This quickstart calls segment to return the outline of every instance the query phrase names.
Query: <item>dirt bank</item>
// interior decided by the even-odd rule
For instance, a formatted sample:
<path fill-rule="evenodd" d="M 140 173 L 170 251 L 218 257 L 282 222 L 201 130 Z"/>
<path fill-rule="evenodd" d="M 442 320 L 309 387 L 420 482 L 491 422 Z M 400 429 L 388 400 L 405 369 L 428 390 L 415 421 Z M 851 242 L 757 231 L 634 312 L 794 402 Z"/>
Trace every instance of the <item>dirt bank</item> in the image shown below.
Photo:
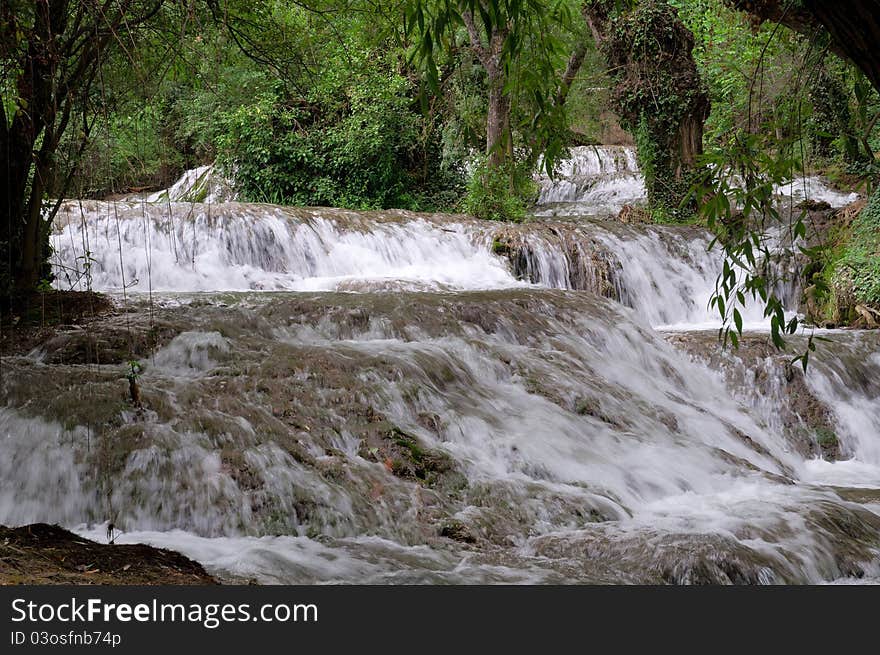
<path fill-rule="evenodd" d="M 107 545 L 88 540 L 58 526 L 39 523 L 16 528 L 0 527 L 0 584 L 9 585 L 13 584 L 138 585 L 182 585 L 217 584 L 216 580 L 205 571 L 201 565 L 176 552 L 140 544 L 132 545 Z"/>

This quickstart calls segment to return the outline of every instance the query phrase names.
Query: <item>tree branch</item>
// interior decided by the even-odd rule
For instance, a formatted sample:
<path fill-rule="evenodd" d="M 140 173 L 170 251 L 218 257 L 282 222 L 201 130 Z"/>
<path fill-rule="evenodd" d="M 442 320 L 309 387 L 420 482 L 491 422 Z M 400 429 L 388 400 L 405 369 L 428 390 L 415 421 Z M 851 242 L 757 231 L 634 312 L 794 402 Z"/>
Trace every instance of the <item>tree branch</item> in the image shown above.
<path fill-rule="evenodd" d="M 579 42 L 570 56 L 565 70 L 563 73 L 559 87 L 556 96 L 556 105 L 561 107 L 566 101 L 572 85 L 582 66 L 587 50 L 587 45 L 582 41 Z"/>
<path fill-rule="evenodd" d="M 469 10 L 462 13 L 462 18 L 468 33 L 472 50 L 482 65 L 488 69 L 490 62 L 490 57 L 488 52 L 483 43 L 475 23 L 473 11 Z"/>

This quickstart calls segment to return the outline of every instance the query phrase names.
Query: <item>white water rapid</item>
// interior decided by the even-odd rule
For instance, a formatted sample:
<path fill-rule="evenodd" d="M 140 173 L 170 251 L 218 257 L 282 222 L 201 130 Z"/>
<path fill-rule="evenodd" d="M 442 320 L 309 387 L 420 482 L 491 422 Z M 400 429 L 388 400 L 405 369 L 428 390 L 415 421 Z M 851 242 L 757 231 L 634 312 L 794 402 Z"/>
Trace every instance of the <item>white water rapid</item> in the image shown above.
<path fill-rule="evenodd" d="M 568 176 L 594 176 L 590 184 L 545 182 L 543 200 L 568 203 L 566 220 L 545 219 L 517 226 L 480 223 L 464 216 L 287 208 L 226 202 L 65 202 L 52 237 L 58 287 L 107 291 L 116 301 L 116 311 L 58 332 L 32 350 L 4 358 L 0 420 L 0 523 L 57 522 L 102 542 L 109 520 L 124 531 L 117 543 L 140 541 L 179 550 L 225 580 L 270 583 L 797 583 L 880 582 L 880 333 L 829 330 L 805 374 L 770 347 L 758 308 L 746 315 L 747 334 L 739 351 L 721 351 L 707 304 L 720 266 L 704 232 L 690 227 L 630 226 L 594 218 L 629 193 L 604 192 L 639 184 L 632 152 L 615 148 L 579 152 Z M 126 399 L 131 360 L 141 362 L 139 406 Z M 800 292 L 795 281 L 781 290 L 791 311 L 797 311 Z"/>
<path fill-rule="evenodd" d="M 617 214 L 625 205 L 637 205 L 645 202 L 647 193 L 643 178 L 639 170 L 635 150 L 629 147 L 617 146 L 582 146 L 571 149 L 571 156 L 559 164 L 554 180 L 543 174 L 538 179 L 541 187 L 536 214 L 543 217 L 594 216 L 604 217 Z M 782 199 L 789 199 L 795 204 L 807 199 L 817 202 L 826 202 L 832 207 L 842 207 L 858 199 L 857 194 L 840 192 L 829 187 L 824 179 L 816 175 L 796 177 L 788 183 L 776 187 L 776 194 Z"/>

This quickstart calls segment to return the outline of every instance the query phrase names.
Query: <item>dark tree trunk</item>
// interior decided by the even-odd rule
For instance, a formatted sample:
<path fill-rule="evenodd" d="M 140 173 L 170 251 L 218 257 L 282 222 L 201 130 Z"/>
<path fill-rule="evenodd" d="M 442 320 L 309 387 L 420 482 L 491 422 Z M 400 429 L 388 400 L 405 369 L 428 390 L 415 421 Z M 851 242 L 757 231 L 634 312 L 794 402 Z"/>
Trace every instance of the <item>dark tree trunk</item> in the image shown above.
<path fill-rule="evenodd" d="M 880 41 L 880 0 L 805 0 L 799 3 L 782 0 L 727 0 L 728 4 L 735 8 L 749 13 L 758 19 L 777 22 L 808 36 L 815 36 L 818 30 L 825 30 L 830 35 L 832 51 L 850 60 L 861 69 L 876 90 L 880 91 L 880 50 L 877 46 Z"/>
<path fill-rule="evenodd" d="M 7 161 L 7 178 L 4 183 L 7 200 L 0 219 L 4 224 L 2 240 L 5 248 L 3 283 L 14 292 L 28 291 L 36 287 L 47 255 L 42 246 L 43 221 L 41 214 L 43 194 L 48 190 L 49 176 L 53 173 L 52 158 L 57 142 L 53 128 L 57 114 L 58 95 L 55 86 L 60 57 L 59 40 L 66 30 L 69 9 L 67 0 L 43 0 L 35 4 L 34 23 L 16 90 L 27 110 L 17 111 L 9 127 L 4 120 L 2 142 Z M 39 150 L 34 149 L 41 135 L 44 139 Z"/>
<path fill-rule="evenodd" d="M 0 209 L 0 247 L 2 247 L 2 274 L 1 278 L 5 293 L 22 287 L 29 288 L 36 284 L 37 280 L 24 278 L 24 253 L 23 242 L 28 232 L 28 222 L 26 208 L 26 197 L 33 143 L 28 139 L 8 134 L 3 139 L 2 150 L 6 163 L 6 175 L 0 175 L 3 203 Z"/>
<path fill-rule="evenodd" d="M 9 71 L 18 71 L 3 90 L 14 92 L 13 102 L 0 102 L 0 151 L 5 161 L 5 168 L 0 173 L 0 293 L 21 293 L 32 291 L 47 273 L 48 233 L 56 207 L 44 208 L 44 197 L 60 191 L 55 184 L 57 173 L 55 155 L 72 113 L 81 98 L 89 92 L 106 57 L 106 52 L 157 14 L 165 0 L 119 0 L 112 3 L 76 2 L 69 0 L 32 0 L 32 20 L 15 14 L 6 2 L 0 3 L 0 57 Z"/>

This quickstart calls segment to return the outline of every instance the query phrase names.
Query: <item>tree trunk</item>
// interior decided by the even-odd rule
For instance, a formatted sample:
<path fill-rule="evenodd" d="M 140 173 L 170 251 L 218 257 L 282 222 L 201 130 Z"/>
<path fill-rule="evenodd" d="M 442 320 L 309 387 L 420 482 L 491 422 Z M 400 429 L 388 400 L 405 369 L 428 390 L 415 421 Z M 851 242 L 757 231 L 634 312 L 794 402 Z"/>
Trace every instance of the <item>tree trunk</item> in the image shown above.
<path fill-rule="evenodd" d="M 558 89 L 555 100 L 557 106 L 564 106 L 572 86 L 583 64 L 587 51 L 586 43 L 582 41 L 577 43 L 569 58 Z"/>
<path fill-rule="evenodd" d="M 50 187 L 49 176 L 53 167 L 50 159 L 44 158 L 45 146 L 37 156 L 37 162 L 31 183 L 30 197 L 24 217 L 23 233 L 21 240 L 21 257 L 20 270 L 16 277 L 16 290 L 20 292 L 28 291 L 36 288 L 42 277 L 45 262 L 49 253 L 44 248 L 43 196 Z M 44 135 L 44 145 L 52 137 Z M 50 147 L 54 150 L 54 145 Z"/>
<path fill-rule="evenodd" d="M 47 214 L 43 208 L 44 196 L 58 191 L 53 184 L 57 176 L 55 154 L 75 106 L 85 109 L 90 106 L 77 104 L 91 89 L 100 68 L 106 60 L 105 51 L 151 19 L 160 11 L 164 0 L 119 0 L 115 2 L 72 2 L 68 0 L 34 0 L 30 22 L 17 16 L 4 2 L 0 4 L 0 57 L 4 62 L 6 78 L 4 102 L 0 104 L 0 152 L 6 164 L 0 172 L 0 293 L 31 292 L 48 271 L 47 233 L 58 204 Z M 23 53 L 18 46 L 24 42 L 27 46 Z"/>
<path fill-rule="evenodd" d="M 831 37 L 830 50 L 850 60 L 861 69 L 876 90 L 880 91 L 880 50 L 876 47 L 880 39 L 880 0 L 805 0 L 799 3 L 779 0 L 725 0 L 735 8 L 750 13 L 759 19 L 777 22 L 809 37 L 815 37 L 818 31 L 825 30 Z"/>
<path fill-rule="evenodd" d="M 676 175 L 676 179 L 682 179 L 684 171 L 692 170 L 696 167 L 698 158 L 703 152 L 703 134 L 705 115 L 700 111 L 689 113 L 684 116 L 680 125 L 676 141 L 678 153 Z"/>
<path fill-rule="evenodd" d="M 502 166 L 505 160 L 508 149 L 510 98 L 504 90 L 504 81 L 496 74 L 493 78 L 490 74 L 489 85 L 487 125 L 486 153 L 488 157 L 488 163 L 491 168 L 497 168 Z"/>
<path fill-rule="evenodd" d="M 501 58 L 504 44 L 509 32 L 507 26 L 496 26 L 488 36 L 488 42 L 484 43 L 476 24 L 473 12 L 468 11 L 461 14 L 468 33 L 472 51 L 486 71 L 488 80 L 488 107 L 486 125 L 486 152 L 489 168 L 494 169 L 500 168 L 504 164 L 509 148 L 512 144 L 507 142 L 510 136 L 510 116 L 511 104 L 509 95 L 505 90 L 506 80 Z"/>
<path fill-rule="evenodd" d="M 18 292 L 33 289 L 36 285 L 39 266 L 38 228 L 30 203 L 33 195 L 28 188 L 31 184 L 30 174 L 34 157 L 34 144 L 33 133 L 23 121 L 15 121 L 10 129 L 6 130 L 3 137 L 3 151 L 6 161 L 6 175 L 1 175 L 4 203 L 0 210 L 0 241 L 4 250 L 2 264 L 2 283 L 6 291 Z M 38 207 L 36 219 L 40 219 Z"/>
<path fill-rule="evenodd" d="M 3 246 L 8 250 L 4 254 L 2 282 L 11 292 L 25 292 L 33 290 L 39 282 L 46 254 L 42 245 L 42 203 L 52 169 L 52 156 L 58 143 L 53 127 L 57 116 L 58 94 L 55 85 L 59 62 L 58 43 L 67 26 L 68 4 L 65 0 L 47 0 L 36 4 L 33 31 L 29 40 L 26 58 L 16 84 L 16 91 L 26 110 L 17 111 L 9 126 L 4 122 L 1 139 L 7 160 L 6 205 L 0 210 L 4 225 L 2 235 Z M 42 140 L 38 153 L 35 149 L 41 136 Z"/>

